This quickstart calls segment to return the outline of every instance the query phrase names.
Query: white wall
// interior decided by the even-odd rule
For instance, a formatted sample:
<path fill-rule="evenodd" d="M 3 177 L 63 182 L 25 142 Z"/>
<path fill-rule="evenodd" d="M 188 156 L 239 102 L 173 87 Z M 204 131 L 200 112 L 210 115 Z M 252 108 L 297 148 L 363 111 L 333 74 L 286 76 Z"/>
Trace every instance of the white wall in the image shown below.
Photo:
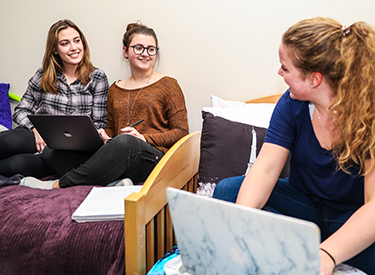
<path fill-rule="evenodd" d="M 145 24 L 155 29 L 161 46 L 161 58 L 156 70 L 164 74 L 173 76 L 178 80 L 185 94 L 189 113 L 190 131 L 201 129 L 201 107 L 210 105 L 209 95 L 213 94 L 225 99 L 244 100 L 285 91 L 286 86 L 277 74 L 279 65 L 278 56 L 278 45 L 283 32 L 292 24 L 302 19 L 317 16 L 331 17 L 347 25 L 359 20 L 366 21 L 375 26 L 375 1 L 369 0 L 216 0 L 83 0 L 0 0 L 0 82 L 11 83 L 11 91 L 21 97 L 27 86 L 27 81 L 41 65 L 48 29 L 57 20 L 67 18 L 76 23 L 84 33 L 89 43 L 93 64 L 106 72 L 110 82 L 128 77 L 129 71 L 126 61 L 122 57 L 122 36 L 128 23 L 140 20 Z"/>

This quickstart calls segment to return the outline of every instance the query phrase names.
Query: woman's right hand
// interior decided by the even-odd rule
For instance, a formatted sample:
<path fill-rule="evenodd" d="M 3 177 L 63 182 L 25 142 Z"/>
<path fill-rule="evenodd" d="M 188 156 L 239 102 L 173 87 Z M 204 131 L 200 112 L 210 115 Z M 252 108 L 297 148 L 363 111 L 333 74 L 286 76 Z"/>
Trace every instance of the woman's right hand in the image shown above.
<path fill-rule="evenodd" d="M 45 141 L 43 139 L 35 128 L 36 127 L 32 128 L 32 132 L 34 133 L 36 144 L 36 148 L 38 152 L 42 152 L 44 149 L 46 145 Z"/>
<path fill-rule="evenodd" d="M 104 143 L 105 143 L 110 139 L 112 138 L 110 137 L 106 134 L 106 133 L 104 129 L 100 128 L 98 131 L 98 132 Z"/>
<path fill-rule="evenodd" d="M 326 253 L 321 250 L 320 249 L 320 254 L 321 270 L 320 274 L 323 275 L 332 275 L 335 265 L 332 260 Z"/>

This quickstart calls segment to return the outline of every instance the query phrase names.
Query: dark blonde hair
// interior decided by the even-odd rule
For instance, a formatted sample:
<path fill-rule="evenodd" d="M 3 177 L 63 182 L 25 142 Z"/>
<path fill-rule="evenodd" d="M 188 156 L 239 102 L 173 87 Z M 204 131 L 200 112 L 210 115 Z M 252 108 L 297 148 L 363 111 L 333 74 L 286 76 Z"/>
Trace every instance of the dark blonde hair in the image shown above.
<path fill-rule="evenodd" d="M 331 146 L 339 168 L 348 173 L 351 167 L 359 165 L 360 169 L 359 173 L 363 175 L 375 168 L 375 30 L 364 22 L 358 22 L 348 27 L 344 27 L 336 21 L 328 18 L 317 17 L 310 19 L 304 20 L 294 25 L 285 32 L 282 39 L 282 43 L 291 49 L 293 64 L 301 71 L 303 76 L 313 72 L 318 72 L 323 75 L 334 93 L 334 97 L 329 107 L 329 111 L 335 125 L 334 134 L 335 140 Z M 372 160 L 370 169 L 365 170 L 365 163 L 368 158 Z"/>
<path fill-rule="evenodd" d="M 127 26 L 126 31 L 123 36 L 123 45 L 128 51 L 131 42 L 134 35 L 141 34 L 149 36 L 151 36 L 155 39 L 156 47 L 159 48 L 158 41 L 155 31 L 153 29 L 146 26 L 140 23 L 129 23 Z"/>
<path fill-rule="evenodd" d="M 68 28 L 72 28 L 76 30 L 79 34 L 83 45 L 84 52 L 83 57 L 77 68 L 77 72 L 79 80 L 85 85 L 90 81 L 90 75 L 95 69 L 92 64 L 90 60 L 90 53 L 89 49 L 88 44 L 84 35 L 80 29 L 71 21 L 66 19 L 64 20 L 60 20 L 55 23 L 51 26 L 49 30 L 46 44 L 46 48 L 43 60 L 43 73 L 41 81 L 41 87 L 44 91 L 56 94 L 59 92 L 59 82 L 57 78 L 57 72 L 62 72 L 63 64 L 59 55 L 55 53 L 57 48 L 58 42 L 58 35 L 60 31 Z"/>

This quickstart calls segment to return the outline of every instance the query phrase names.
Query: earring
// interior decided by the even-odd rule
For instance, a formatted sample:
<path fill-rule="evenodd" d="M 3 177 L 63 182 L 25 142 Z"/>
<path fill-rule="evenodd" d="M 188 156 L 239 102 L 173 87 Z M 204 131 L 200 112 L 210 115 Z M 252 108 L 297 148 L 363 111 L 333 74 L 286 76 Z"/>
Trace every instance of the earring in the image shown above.
<path fill-rule="evenodd" d="M 312 83 L 311 88 L 314 88 L 314 85 Z"/>

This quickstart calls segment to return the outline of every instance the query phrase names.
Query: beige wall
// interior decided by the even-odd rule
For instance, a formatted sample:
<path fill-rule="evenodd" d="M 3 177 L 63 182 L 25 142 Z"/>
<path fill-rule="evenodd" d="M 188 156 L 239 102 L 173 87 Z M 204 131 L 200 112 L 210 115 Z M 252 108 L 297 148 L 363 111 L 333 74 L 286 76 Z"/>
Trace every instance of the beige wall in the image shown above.
<path fill-rule="evenodd" d="M 285 91 L 286 86 L 277 74 L 279 65 L 278 56 L 278 45 L 283 32 L 292 24 L 302 19 L 317 16 L 325 16 L 334 18 L 346 25 L 361 20 L 366 21 L 375 26 L 375 1 L 369 0 L 191 0 L 59 0 L 0 0 L 0 82 L 10 83 L 12 92 L 20 96 L 24 93 L 28 80 L 41 65 L 47 32 L 51 24 L 60 19 L 67 18 L 72 20 L 82 29 L 88 40 L 94 65 L 106 71 L 110 84 L 116 80 L 126 78 L 129 74 L 128 66 L 122 56 L 122 37 L 127 23 L 139 20 L 157 31 L 161 49 L 159 65 L 155 68 L 161 73 L 175 77 L 179 82 L 185 94 L 188 108 L 191 132 L 201 128 L 201 107 L 210 105 L 209 96 L 213 94 L 226 99 L 243 100 Z"/>

